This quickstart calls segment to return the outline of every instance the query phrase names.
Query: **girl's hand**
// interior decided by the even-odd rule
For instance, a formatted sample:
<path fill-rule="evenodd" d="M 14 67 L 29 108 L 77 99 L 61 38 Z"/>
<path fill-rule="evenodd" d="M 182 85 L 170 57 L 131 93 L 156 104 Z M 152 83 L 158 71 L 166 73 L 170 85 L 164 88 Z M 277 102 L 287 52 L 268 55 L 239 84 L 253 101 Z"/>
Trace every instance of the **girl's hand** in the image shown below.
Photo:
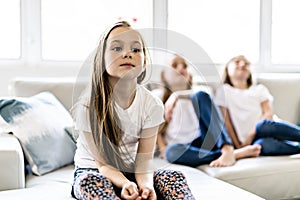
<path fill-rule="evenodd" d="M 136 183 L 132 182 L 127 182 L 129 183 L 124 184 L 121 191 L 121 197 L 124 199 L 128 200 L 132 200 L 141 199 L 140 197 L 139 199 L 139 193 Z"/>
<path fill-rule="evenodd" d="M 156 194 L 153 187 L 149 187 L 145 186 L 140 188 L 140 193 L 141 199 L 154 200 L 156 200 L 157 199 Z"/>

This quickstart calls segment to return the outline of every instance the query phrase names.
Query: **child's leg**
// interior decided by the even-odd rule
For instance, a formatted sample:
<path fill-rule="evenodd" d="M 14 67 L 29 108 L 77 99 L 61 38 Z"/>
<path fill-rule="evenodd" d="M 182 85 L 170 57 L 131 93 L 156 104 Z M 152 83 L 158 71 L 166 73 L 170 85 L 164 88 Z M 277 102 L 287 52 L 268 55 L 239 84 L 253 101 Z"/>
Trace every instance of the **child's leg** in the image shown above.
<path fill-rule="evenodd" d="M 222 151 L 218 158 L 215 158 L 209 165 L 216 167 L 229 166 L 235 164 L 235 157 L 234 157 L 232 141 L 225 127 L 223 118 L 221 113 L 219 109 L 214 103 L 210 96 L 206 93 L 201 91 L 194 94 L 191 98 L 197 117 L 198 115 L 200 129 L 201 133 L 200 137 L 192 142 L 192 146 L 198 147 L 202 149 L 210 150 L 213 152 L 217 152 Z"/>
<path fill-rule="evenodd" d="M 278 140 L 274 138 L 269 137 L 267 138 L 262 138 L 258 139 L 253 143 L 261 145 L 261 148 L 260 155 L 265 156 L 285 155 L 290 155 L 300 153 L 300 147 L 299 143 L 295 143 L 295 145 L 293 142 L 285 140 Z"/>
<path fill-rule="evenodd" d="M 210 96 L 207 93 L 200 91 L 191 96 L 191 99 L 197 116 L 199 120 L 199 124 L 201 133 L 201 139 L 203 143 L 199 147 L 196 142 L 196 140 L 192 146 L 196 146 L 200 148 L 208 149 L 212 149 L 216 147 L 220 150 L 224 144 L 232 145 L 231 137 L 230 138 L 224 125 L 224 121 L 221 113 L 218 107 L 214 103 Z"/>
<path fill-rule="evenodd" d="M 165 151 L 165 156 L 168 161 L 172 163 L 180 164 L 189 166 L 194 167 L 204 164 L 208 164 L 221 156 L 221 150 L 207 150 L 192 146 L 189 144 L 171 144 L 173 145 L 168 145 Z"/>
<path fill-rule="evenodd" d="M 154 174 L 154 185 L 158 198 L 158 199 L 173 200 L 178 200 L 182 199 L 187 200 L 195 200 L 195 198 L 192 193 L 188 185 L 185 177 L 182 173 L 178 171 L 168 170 L 156 170 Z"/>
<path fill-rule="evenodd" d="M 74 175 L 74 180 L 72 188 L 72 195 L 77 199 L 111 199 L 118 200 L 120 199 L 116 194 L 113 187 L 112 183 L 105 177 L 99 173 L 97 169 L 87 169 L 77 168 Z"/>
<path fill-rule="evenodd" d="M 274 138 L 280 140 L 285 140 L 296 141 L 300 142 L 300 127 L 297 126 L 289 123 L 283 122 L 277 122 L 269 120 L 262 120 L 257 124 L 256 129 L 256 135 L 254 140 L 256 140 L 260 138 L 265 138 L 269 137 Z"/>

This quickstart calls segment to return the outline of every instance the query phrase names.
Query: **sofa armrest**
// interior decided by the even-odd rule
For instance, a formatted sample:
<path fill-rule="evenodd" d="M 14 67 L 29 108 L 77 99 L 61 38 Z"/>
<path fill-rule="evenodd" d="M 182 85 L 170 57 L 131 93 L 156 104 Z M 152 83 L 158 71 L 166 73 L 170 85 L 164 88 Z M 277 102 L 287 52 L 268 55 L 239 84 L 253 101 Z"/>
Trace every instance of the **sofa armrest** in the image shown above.
<path fill-rule="evenodd" d="M 4 133 L 0 133 L 0 191 L 13 189 L 17 189 L 24 188 L 25 186 L 24 158 L 23 153 L 23 152 L 20 144 L 17 138 L 10 134 Z"/>

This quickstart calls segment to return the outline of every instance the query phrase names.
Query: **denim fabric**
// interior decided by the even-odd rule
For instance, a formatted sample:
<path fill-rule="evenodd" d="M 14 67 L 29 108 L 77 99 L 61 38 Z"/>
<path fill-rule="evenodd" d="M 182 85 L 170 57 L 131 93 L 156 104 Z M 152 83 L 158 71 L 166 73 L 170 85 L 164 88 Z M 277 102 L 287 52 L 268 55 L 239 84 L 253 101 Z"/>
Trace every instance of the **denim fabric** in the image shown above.
<path fill-rule="evenodd" d="M 262 148 L 260 155 L 268 156 L 273 155 L 289 155 L 293 154 L 300 153 L 300 127 L 289 123 L 281 122 L 277 122 L 269 120 L 262 120 L 257 124 L 256 129 L 256 135 L 253 141 L 253 144 L 261 144 Z"/>
<path fill-rule="evenodd" d="M 191 98 L 196 114 L 199 120 L 199 137 L 197 138 L 189 144 L 177 144 L 169 145 L 166 149 L 166 158 L 169 162 L 181 164 L 190 166 L 194 167 L 203 164 L 207 164 L 216 159 L 221 155 L 221 149 L 224 144 L 228 144 L 232 145 L 232 142 L 230 138 L 224 125 L 223 119 L 218 107 L 214 103 L 208 94 L 204 92 L 200 91 L 192 95 Z"/>

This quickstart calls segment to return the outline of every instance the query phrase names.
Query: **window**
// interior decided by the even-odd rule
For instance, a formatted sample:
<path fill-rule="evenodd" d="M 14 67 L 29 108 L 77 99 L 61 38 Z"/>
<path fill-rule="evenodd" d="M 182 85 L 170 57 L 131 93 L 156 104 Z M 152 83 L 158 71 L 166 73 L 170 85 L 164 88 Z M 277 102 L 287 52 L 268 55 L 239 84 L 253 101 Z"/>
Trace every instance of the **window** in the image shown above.
<path fill-rule="evenodd" d="M 300 14 L 299 10 L 300 6 L 300 0 L 273 0 L 272 19 L 272 50 L 271 54 L 272 58 L 272 63 L 277 64 L 300 64 L 300 48 L 299 50 L 300 44 L 300 28 L 299 24 Z"/>
<path fill-rule="evenodd" d="M 260 7 L 260 0 L 225 0 L 201 0 L 195 1 L 177 0 L 175 1 L 168 1 L 168 28 L 184 35 L 189 38 L 202 47 L 211 59 L 216 63 L 223 63 L 228 61 L 231 57 L 242 54 L 248 57 L 253 62 L 257 62 L 259 58 L 259 39 Z"/>
<path fill-rule="evenodd" d="M 41 18 L 42 58 L 46 60 L 84 60 L 95 47 L 104 29 L 114 21 L 119 20 L 126 20 L 136 28 L 144 28 L 153 27 L 153 15 L 152 0 L 133 0 L 129 1 L 115 0 L 61 0 L 41 0 Z"/>
<path fill-rule="evenodd" d="M 300 43 L 300 27 L 298 23 L 300 16 L 298 9 L 300 5 L 300 0 L 182 0 L 131 0 L 127 1 L 121 0 L 0 0 L 0 67 L 13 65 L 23 66 L 39 66 L 46 67 L 58 66 L 73 67 L 80 64 L 94 50 L 103 31 L 108 25 L 117 20 L 127 20 L 136 28 L 145 30 L 153 27 L 165 30 L 171 30 L 163 33 L 153 33 L 153 45 L 147 41 L 148 46 L 159 47 L 151 52 L 153 61 L 159 63 L 167 57 L 163 53 L 158 53 L 159 48 L 170 48 L 172 42 L 168 34 L 173 31 L 203 49 L 215 66 L 223 66 L 231 57 L 242 54 L 248 57 L 254 65 L 257 72 L 300 72 L 300 56 L 298 55 Z M 196 63 L 204 67 L 207 66 L 207 60 L 199 58 L 200 63 Z"/>
<path fill-rule="evenodd" d="M 11 0 L 9 1 L 0 1 L 0 25 L 1 29 L 0 34 L 0 59 L 16 59 L 20 57 L 20 34 L 20 1 L 18 0 Z"/>

